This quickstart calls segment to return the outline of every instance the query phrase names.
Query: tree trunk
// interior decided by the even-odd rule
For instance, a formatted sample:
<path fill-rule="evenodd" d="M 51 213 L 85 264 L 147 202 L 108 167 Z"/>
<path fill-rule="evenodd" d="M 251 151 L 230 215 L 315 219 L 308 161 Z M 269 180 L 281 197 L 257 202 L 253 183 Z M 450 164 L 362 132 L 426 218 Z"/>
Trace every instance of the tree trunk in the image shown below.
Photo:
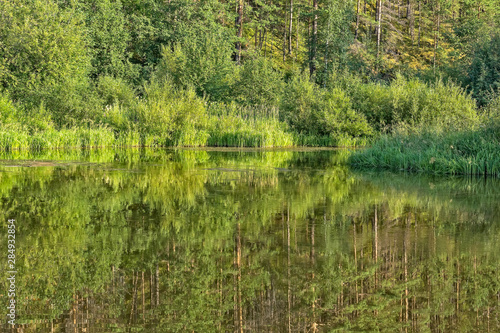
<path fill-rule="evenodd" d="M 418 3 L 419 22 L 417 23 L 419 24 L 418 31 L 418 46 L 420 49 L 421 43 L 420 44 L 421 39 L 421 1 L 419 0 Z"/>
<path fill-rule="evenodd" d="M 313 294 L 313 298 L 311 306 L 312 306 L 312 318 L 311 331 L 316 332 L 317 323 L 316 322 L 316 299 L 314 283 L 315 277 L 315 273 L 314 275 L 315 269 L 315 221 L 313 220 L 311 224 L 311 244 L 310 255 L 311 259 L 312 273 L 311 282 L 313 286 L 312 290 Z"/>
<path fill-rule="evenodd" d="M 315 65 L 316 59 L 317 37 L 317 31 L 318 17 L 317 13 L 318 7 L 318 0 L 313 0 L 313 7 L 314 15 L 312 31 L 311 51 L 310 56 L 310 76 L 313 76 L 314 72 L 316 69 L 316 63 Z"/>
<path fill-rule="evenodd" d="M 159 306 L 160 302 L 160 291 L 159 274 L 159 267 L 157 263 L 156 268 L 156 280 L 155 284 L 156 290 L 156 306 Z"/>
<path fill-rule="evenodd" d="M 300 13 L 300 9 L 297 13 L 296 18 L 297 16 L 296 29 L 296 52 L 299 52 L 299 27 L 300 23 L 299 19 Z"/>
<path fill-rule="evenodd" d="M 142 280 L 141 278 L 142 286 L 142 318 L 144 322 L 145 316 L 145 286 L 144 271 L 142 271 Z"/>
<path fill-rule="evenodd" d="M 437 58 L 437 50 L 439 42 L 440 22 L 439 4 L 436 0 L 435 9 L 434 7 L 436 22 L 436 28 L 434 36 L 434 44 L 433 63 L 433 67 L 435 73 Z"/>
<path fill-rule="evenodd" d="M 412 45 L 414 44 L 414 19 L 410 0 L 408 0 L 407 5 L 407 16 L 409 29 L 409 33 L 411 37 Z"/>
<path fill-rule="evenodd" d="M 241 232 L 240 223 L 238 223 L 237 226 L 237 271 L 238 269 L 237 278 L 238 287 L 237 285 L 238 294 L 237 296 L 238 298 L 238 324 L 240 333 L 243 333 L 243 319 L 242 302 L 241 279 L 242 275 L 241 268 Z"/>
<path fill-rule="evenodd" d="M 356 14 L 356 18 L 355 35 L 355 39 L 357 42 L 359 31 L 360 13 L 359 14 L 360 8 L 360 0 L 357 0 Z"/>
<path fill-rule="evenodd" d="M 292 38 L 293 20 L 293 0 L 290 0 L 290 11 L 289 26 L 288 45 L 288 52 L 291 56 L 292 54 Z"/>
<path fill-rule="evenodd" d="M 380 48 L 381 34 L 381 30 L 382 10 L 382 0 L 377 0 L 377 13 L 376 11 L 377 20 L 376 18 L 377 24 L 377 49 L 377 58 L 379 58 L 380 54 Z"/>
<path fill-rule="evenodd" d="M 282 49 L 283 62 L 287 61 L 286 60 L 286 54 L 287 46 L 286 48 L 287 42 L 287 24 L 288 18 L 286 14 L 287 10 L 287 1 L 285 0 L 285 4 L 284 11 L 285 14 L 283 36 L 283 51 Z"/>
<path fill-rule="evenodd" d="M 378 262 L 378 218 L 377 205 L 375 205 L 374 212 L 374 219 L 373 226 L 374 234 L 373 255 L 374 260 L 376 265 Z M 377 272 L 378 268 L 375 269 L 374 278 L 374 283 L 375 291 L 377 288 Z"/>
<path fill-rule="evenodd" d="M 237 36 L 238 40 L 235 44 L 236 48 L 235 58 L 235 62 L 240 65 L 241 57 L 241 50 L 242 48 L 241 43 L 243 24 L 243 0 L 238 0 L 237 13 L 237 15 L 235 21 L 235 26 L 237 30 Z"/>

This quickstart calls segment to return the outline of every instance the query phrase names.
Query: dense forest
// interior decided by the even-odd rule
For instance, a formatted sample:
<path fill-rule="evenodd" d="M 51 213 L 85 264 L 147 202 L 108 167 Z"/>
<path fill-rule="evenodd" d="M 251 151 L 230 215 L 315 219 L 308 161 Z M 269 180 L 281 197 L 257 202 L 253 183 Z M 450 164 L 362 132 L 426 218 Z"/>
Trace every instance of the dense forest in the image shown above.
<path fill-rule="evenodd" d="M 500 6 L 494 0 L 349 0 L 283 0 L 190 1 L 178 0 L 14 0 L 0 2 L 0 144 L 3 149 L 116 145 L 169 146 L 356 146 L 377 140 L 381 134 L 405 135 L 433 131 L 435 135 L 458 131 L 480 140 L 498 143 L 498 120 L 500 112 Z"/>

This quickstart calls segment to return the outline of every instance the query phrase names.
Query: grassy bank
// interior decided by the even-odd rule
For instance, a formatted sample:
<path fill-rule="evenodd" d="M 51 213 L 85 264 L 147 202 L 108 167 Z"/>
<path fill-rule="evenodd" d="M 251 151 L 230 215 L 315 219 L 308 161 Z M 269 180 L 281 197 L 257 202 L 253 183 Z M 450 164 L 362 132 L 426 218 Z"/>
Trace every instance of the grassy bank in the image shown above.
<path fill-rule="evenodd" d="M 175 139 L 167 138 L 161 135 L 151 135 L 133 131 L 118 133 L 107 127 L 60 129 L 62 130 L 51 129 L 34 133 L 27 131 L 7 129 L 0 130 L 0 151 L 75 148 L 131 147 L 249 147 L 260 148 L 283 147 L 358 147 L 365 146 L 368 141 L 364 138 L 353 138 L 345 135 L 331 136 L 316 136 L 297 133 L 289 130 L 285 124 L 274 120 L 261 120 L 244 122 L 240 120 L 241 126 L 233 126 L 221 127 L 226 119 L 212 119 L 212 125 L 202 131 L 184 132 Z"/>
<path fill-rule="evenodd" d="M 356 168 L 398 171 L 419 172 L 440 175 L 485 175 L 500 177 L 500 126 L 492 124 L 479 129 L 450 132 L 421 131 L 413 133 L 385 135 L 381 137 L 368 148 L 357 152 L 349 157 L 349 163 Z"/>

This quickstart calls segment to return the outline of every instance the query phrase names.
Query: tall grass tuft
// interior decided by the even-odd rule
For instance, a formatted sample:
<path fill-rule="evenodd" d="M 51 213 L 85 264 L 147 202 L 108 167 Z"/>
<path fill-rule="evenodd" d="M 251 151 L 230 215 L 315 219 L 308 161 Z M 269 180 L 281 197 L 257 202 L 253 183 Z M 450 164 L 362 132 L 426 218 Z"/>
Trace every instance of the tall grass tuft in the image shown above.
<path fill-rule="evenodd" d="M 395 171 L 420 172 L 441 175 L 447 174 L 454 175 L 485 175 L 500 177 L 500 138 L 498 134 L 498 129 L 491 126 L 485 126 L 476 130 L 468 130 L 453 132 L 420 131 L 408 134 L 399 133 L 380 137 L 370 148 L 357 152 L 350 157 L 349 162 L 352 166 L 364 169 L 381 169 Z"/>
<path fill-rule="evenodd" d="M 207 142 L 207 146 L 236 147 L 290 147 L 295 145 L 294 135 L 289 131 L 287 124 L 278 120 L 277 114 L 274 110 L 262 108 L 258 109 L 240 107 L 234 104 L 213 104 L 209 110 L 210 114 L 207 128 L 209 136 Z"/>

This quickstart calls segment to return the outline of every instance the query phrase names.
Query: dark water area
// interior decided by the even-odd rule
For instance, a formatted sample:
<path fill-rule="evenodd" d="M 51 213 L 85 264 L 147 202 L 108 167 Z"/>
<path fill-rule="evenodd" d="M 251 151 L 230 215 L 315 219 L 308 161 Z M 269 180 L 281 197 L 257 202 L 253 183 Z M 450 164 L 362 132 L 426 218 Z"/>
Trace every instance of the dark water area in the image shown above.
<path fill-rule="evenodd" d="M 0 287 L 1 332 L 499 332 L 500 274 L 500 181 L 495 179 L 430 177 L 419 175 L 353 172 L 344 163 L 349 151 L 281 150 L 152 150 L 131 149 L 116 151 L 47 151 L 33 155 L 27 151 L 0 155 L 0 266 L 3 272 Z M 9 284 L 8 249 L 8 219 L 15 219 L 16 326 L 8 325 Z"/>

